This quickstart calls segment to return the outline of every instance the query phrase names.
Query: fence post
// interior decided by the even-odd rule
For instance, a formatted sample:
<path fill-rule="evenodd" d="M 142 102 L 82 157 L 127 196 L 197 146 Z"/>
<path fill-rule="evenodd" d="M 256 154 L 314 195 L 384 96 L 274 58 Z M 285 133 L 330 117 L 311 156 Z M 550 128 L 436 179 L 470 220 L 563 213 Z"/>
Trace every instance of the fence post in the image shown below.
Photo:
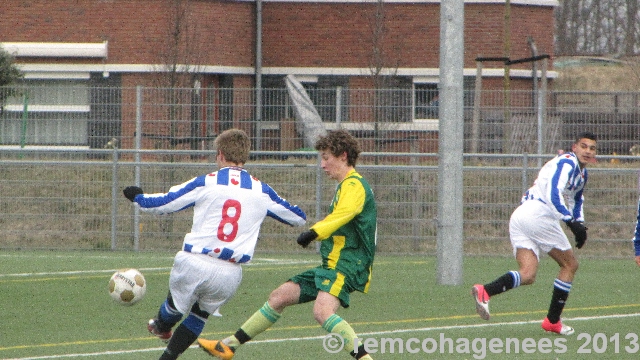
<path fill-rule="evenodd" d="M 547 78 L 548 59 L 544 57 L 543 64 L 541 74 L 541 89 L 539 89 L 538 98 L 538 117 L 538 127 L 537 132 L 538 142 L 537 147 L 538 163 L 538 167 L 542 167 L 542 160 L 541 156 L 543 152 L 543 142 L 544 132 L 543 130 L 546 123 L 546 119 L 547 107 L 546 103 L 547 89 Z"/>
<path fill-rule="evenodd" d="M 22 119 L 20 137 L 20 148 L 22 149 L 25 147 L 26 143 L 27 121 L 28 119 L 28 104 L 29 100 L 28 95 L 28 90 L 25 90 L 24 96 L 23 99 L 23 104 Z M 22 154 L 21 152 L 20 158 L 22 158 Z"/>
<path fill-rule="evenodd" d="M 421 213 L 421 204 L 420 202 L 421 198 L 420 194 L 421 192 L 420 175 L 419 170 L 411 170 L 411 183 L 413 199 L 412 206 L 412 230 L 411 234 L 413 238 L 413 250 L 419 253 L 421 240 L 420 231 L 421 221 L 423 217 Z M 410 153 L 418 153 L 417 138 L 412 138 L 410 141 Z M 418 166 L 418 160 L 416 156 L 410 156 L 410 166 Z"/>
<path fill-rule="evenodd" d="M 112 168 L 112 199 L 111 224 L 111 250 L 115 250 L 117 242 L 117 210 L 118 188 L 118 148 L 114 144 L 112 155 L 112 161 L 113 159 Z"/>
<path fill-rule="evenodd" d="M 317 155 L 316 174 L 316 198 L 315 211 L 315 215 L 316 223 L 322 219 L 322 198 L 323 172 L 320 165 L 321 163 L 321 157 L 319 151 Z M 316 250 L 319 254 L 321 241 L 316 241 Z"/>
<path fill-rule="evenodd" d="M 528 187 L 528 178 L 527 174 L 528 166 L 528 154 L 524 152 L 523 156 L 523 160 L 522 181 L 522 194 L 523 194 L 527 191 Z"/>
<path fill-rule="evenodd" d="M 343 87 L 341 86 L 337 86 L 336 89 L 336 110 L 335 114 L 336 118 L 336 124 L 340 124 L 342 120 L 342 91 Z"/>
<path fill-rule="evenodd" d="M 136 153 L 135 154 L 135 179 L 134 181 L 136 186 L 140 186 L 140 167 L 141 157 L 140 153 L 141 149 L 142 127 L 142 88 L 139 84 L 136 88 L 136 121 L 135 144 Z M 140 229 L 140 211 L 138 207 L 134 207 L 134 241 L 133 246 L 135 251 L 139 251 Z"/>
<path fill-rule="evenodd" d="M 482 81 L 483 63 L 477 60 L 476 65 L 477 66 L 476 73 L 473 108 L 472 127 L 471 153 L 478 153 L 479 132 L 480 113 L 482 94 Z"/>

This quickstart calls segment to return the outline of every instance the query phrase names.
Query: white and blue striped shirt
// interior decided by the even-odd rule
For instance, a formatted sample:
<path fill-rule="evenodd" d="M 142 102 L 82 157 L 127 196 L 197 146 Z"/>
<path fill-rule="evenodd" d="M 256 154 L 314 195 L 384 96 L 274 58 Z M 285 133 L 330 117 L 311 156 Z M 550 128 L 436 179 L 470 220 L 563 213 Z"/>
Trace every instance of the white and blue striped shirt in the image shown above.
<path fill-rule="evenodd" d="M 527 190 L 523 196 L 522 202 L 529 200 L 535 200 L 540 201 L 547 205 L 550 212 L 554 213 L 557 218 L 566 222 L 574 219 L 580 222 L 584 221 L 583 203 L 584 199 L 583 194 L 583 190 L 586 184 L 588 177 L 586 168 L 580 168 L 579 162 L 574 152 L 569 152 L 558 156 L 547 162 L 541 169 L 532 187 Z"/>
<path fill-rule="evenodd" d="M 212 173 L 196 177 L 184 183 L 171 187 L 168 193 L 137 195 L 134 200 L 141 210 L 156 214 L 166 214 L 194 207 L 192 230 L 184 236 L 183 251 L 206 254 L 218 258 L 238 263 L 245 263 L 252 259 L 262 222 L 267 215 L 290 226 L 303 226 L 306 222 L 306 215 L 299 207 L 290 204 L 282 198 L 267 184 L 250 175 L 246 170 L 238 167 L 226 167 Z"/>

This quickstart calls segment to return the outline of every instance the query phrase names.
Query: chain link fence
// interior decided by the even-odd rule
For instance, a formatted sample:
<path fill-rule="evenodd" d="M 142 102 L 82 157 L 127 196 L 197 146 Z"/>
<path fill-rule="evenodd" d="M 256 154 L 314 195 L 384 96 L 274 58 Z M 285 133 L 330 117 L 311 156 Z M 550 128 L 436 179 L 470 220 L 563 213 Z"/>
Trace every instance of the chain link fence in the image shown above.
<path fill-rule="evenodd" d="M 139 213 L 121 194 L 125 186 L 135 184 L 138 176 L 140 186 L 148 193 L 162 192 L 193 177 L 216 170 L 212 152 L 147 150 L 142 153 L 143 161 L 134 161 L 135 150 L 6 150 L 0 162 L 0 249 L 54 249 L 173 250 L 179 248 L 183 237 L 190 229 L 192 212 L 188 210 L 161 216 Z M 435 254 L 438 174 L 437 154 L 364 153 L 357 169 L 369 180 L 375 193 L 379 211 L 379 251 L 387 253 L 412 253 Z M 465 156 L 464 177 L 464 241 L 466 254 L 509 254 L 508 219 L 520 199 L 523 190 L 530 186 L 537 173 L 537 157 L 524 155 Z M 614 157 L 600 158 L 600 163 L 590 169 L 590 182 L 586 191 L 586 218 L 589 229 L 589 245 L 580 253 L 598 256 L 631 256 L 631 239 L 635 223 L 639 179 L 638 166 L 640 157 Z M 250 173 L 273 186 L 279 194 L 305 211 L 311 224 L 325 215 L 336 185 L 319 169 L 316 156 L 305 152 L 253 152 L 255 159 L 246 166 Z M 259 245 L 259 251 L 299 251 L 294 240 L 301 229 L 290 228 L 268 218 L 263 225 Z"/>
<path fill-rule="evenodd" d="M 247 130 L 255 144 L 247 170 L 276 189 L 279 194 L 306 211 L 311 223 L 325 215 L 336 184 L 318 170 L 316 154 L 306 142 L 285 89 L 264 89 L 260 121 L 255 121 L 255 89 L 176 89 L 100 87 L 54 84 L 48 87 L 14 87 L 0 117 L 0 249 L 61 249 L 176 250 L 192 224 L 190 210 L 165 216 L 136 213 L 133 206 L 121 195 L 122 187 L 138 183 L 147 192 L 166 192 L 171 186 L 215 170 L 213 139 L 222 131 L 233 126 Z M 510 254 L 507 222 L 523 191 L 530 186 L 541 164 L 561 149 L 569 147 L 578 131 L 591 130 L 599 136 L 599 163 L 591 168 L 585 207 L 590 243 L 580 254 L 599 256 L 632 256 L 631 244 L 639 186 L 640 136 L 637 93 L 608 93 L 548 92 L 542 109 L 532 92 L 510 92 L 508 99 L 502 91 L 483 91 L 480 95 L 467 91 L 465 95 L 464 233 L 466 254 Z M 414 89 L 365 90 L 338 88 L 330 89 L 307 89 L 327 129 L 346 128 L 359 138 L 365 149 L 357 168 L 372 184 L 379 207 L 379 248 L 380 252 L 435 254 L 438 168 L 438 133 L 437 100 Z M 259 242 L 259 251 L 299 251 L 294 240 L 299 230 L 268 220 L 264 223 Z"/>
<path fill-rule="evenodd" d="M 256 89 L 248 88 L 152 88 L 94 87 L 81 83 L 51 81 L 45 85 L 0 88 L 10 95 L 0 114 L 0 146 L 66 146 L 76 148 L 103 149 L 115 146 L 125 149 L 210 150 L 216 134 L 231 127 L 242 128 L 251 135 L 256 151 L 292 151 L 308 149 L 312 144 L 305 143 L 304 128 L 297 120 L 286 88 L 266 88 L 261 91 L 261 110 L 256 112 Z M 599 152 L 603 155 L 629 155 L 633 146 L 640 146 L 640 126 L 639 93 L 566 92 L 558 91 L 538 92 L 524 91 L 464 90 L 464 152 L 471 153 L 511 154 L 548 154 L 567 146 L 579 131 L 590 130 L 599 136 Z M 353 89 L 337 86 L 329 88 L 307 88 L 308 94 L 322 120 L 324 129 L 343 128 L 351 130 L 362 142 L 366 152 L 438 152 L 438 105 L 437 88 L 414 87 L 394 89 Z"/>

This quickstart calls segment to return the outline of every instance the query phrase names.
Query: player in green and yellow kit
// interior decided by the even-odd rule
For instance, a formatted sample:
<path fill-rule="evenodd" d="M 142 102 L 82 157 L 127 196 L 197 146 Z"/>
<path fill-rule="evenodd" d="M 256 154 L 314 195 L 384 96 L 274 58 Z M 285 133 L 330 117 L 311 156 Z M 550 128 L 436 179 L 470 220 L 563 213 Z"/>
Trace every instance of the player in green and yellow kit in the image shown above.
<path fill-rule="evenodd" d="M 315 145 L 321 156 L 321 167 L 329 177 L 340 182 L 337 188 L 327 216 L 299 236 L 296 242 L 305 248 L 314 240 L 321 241 L 320 250 L 322 258 L 322 265 L 294 276 L 271 293 L 267 302 L 245 322 L 235 334 L 222 340 L 211 340 L 199 339 L 198 343 L 207 353 L 220 359 L 231 360 L 237 348 L 272 326 L 281 316 L 283 311 L 287 306 L 314 301 L 313 315 L 326 331 L 340 335 L 344 342 L 344 350 L 357 359 L 371 360 L 371 356 L 367 354 L 362 345 L 355 349 L 354 339 L 357 337 L 352 327 L 336 313 L 340 306 L 347 308 L 350 302 L 350 293 L 354 291 L 368 292 L 376 244 L 376 222 L 377 212 L 373 193 L 368 183 L 354 168 L 360 151 L 358 143 L 346 130 L 335 130 L 320 138 Z"/>

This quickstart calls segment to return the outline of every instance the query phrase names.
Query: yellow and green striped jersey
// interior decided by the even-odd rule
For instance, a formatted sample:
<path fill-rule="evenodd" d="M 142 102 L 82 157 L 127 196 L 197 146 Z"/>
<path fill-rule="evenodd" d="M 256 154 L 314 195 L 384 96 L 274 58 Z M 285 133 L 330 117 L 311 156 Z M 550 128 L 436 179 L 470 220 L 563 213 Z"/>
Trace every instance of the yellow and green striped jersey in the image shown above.
<path fill-rule="evenodd" d="M 344 276 L 346 281 L 352 289 L 366 293 L 368 290 L 375 251 L 377 227 L 376 223 L 377 211 L 373 193 L 367 181 L 353 169 L 338 186 L 326 217 L 311 227 L 318 235 L 318 240 L 322 240 L 320 250 L 324 268 L 334 269 Z"/>

